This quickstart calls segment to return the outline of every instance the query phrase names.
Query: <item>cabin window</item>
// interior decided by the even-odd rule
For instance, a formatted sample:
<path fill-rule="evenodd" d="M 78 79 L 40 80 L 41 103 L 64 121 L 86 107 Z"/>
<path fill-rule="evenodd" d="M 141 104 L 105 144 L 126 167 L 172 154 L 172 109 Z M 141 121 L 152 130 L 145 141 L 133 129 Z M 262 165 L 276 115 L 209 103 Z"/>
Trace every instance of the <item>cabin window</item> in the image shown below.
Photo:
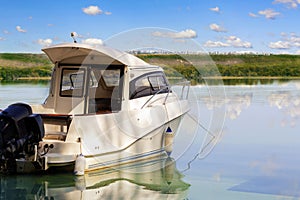
<path fill-rule="evenodd" d="M 119 86 L 120 82 L 121 73 L 121 69 L 97 69 L 96 67 L 92 67 L 94 68 L 91 68 L 90 79 L 89 81 L 90 87 L 91 88 L 99 87 L 99 84 L 101 84 L 101 80 L 106 87 L 114 87 Z"/>
<path fill-rule="evenodd" d="M 60 89 L 60 96 L 65 97 L 83 97 L 85 74 L 85 69 L 74 69 L 66 68 L 62 70 L 62 75 Z"/>
<path fill-rule="evenodd" d="M 123 87 L 122 79 L 124 72 L 123 66 L 110 65 L 112 66 L 93 66 L 91 67 L 89 83 L 90 82 L 89 92 L 88 90 L 89 102 L 88 113 L 93 113 L 100 114 L 105 113 L 116 112 L 121 109 L 122 85 Z"/>
<path fill-rule="evenodd" d="M 154 76 L 149 76 L 148 79 L 151 86 L 151 88 L 153 91 L 157 91 L 161 89 L 166 89 L 167 85 L 167 83 L 165 79 L 162 75 L 156 75 Z"/>
<path fill-rule="evenodd" d="M 120 73 L 120 69 L 117 69 L 113 70 L 103 70 L 102 73 L 103 78 L 105 83 L 107 87 L 112 87 L 119 86 Z"/>
<path fill-rule="evenodd" d="M 151 73 L 137 78 L 131 81 L 130 86 L 130 99 L 133 99 L 146 96 L 152 95 L 158 92 L 161 93 L 165 93 L 169 92 L 168 83 L 163 73 Z"/>

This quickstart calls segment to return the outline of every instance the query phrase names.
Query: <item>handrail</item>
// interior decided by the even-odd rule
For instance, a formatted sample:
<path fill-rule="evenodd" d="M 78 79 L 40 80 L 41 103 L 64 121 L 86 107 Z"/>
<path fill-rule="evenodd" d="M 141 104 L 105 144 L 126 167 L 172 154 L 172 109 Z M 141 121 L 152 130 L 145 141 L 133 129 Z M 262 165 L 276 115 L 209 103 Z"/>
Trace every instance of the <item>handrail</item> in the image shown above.
<path fill-rule="evenodd" d="M 189 92 L 190 88 L 190 84 L 191 82 L 187 80 L 180 82 L 174 85 L 182 85 L 182 88 L 180 98 L 183 99 L 184 90 L 187 85 L 188 87 L 185 99 L 189 98 L 188 97 Z"/>
<path fill-rule="evenodd" d="M 169 89 L 165 99 L 164 101 L 164 105 L 166 103 L 167 99 L 168 98 L 171 91 L 171 87 L 178 85 L 183 85 L 183 86 L 180 97 L 182 97 L 179 99 L 183 99 L 184 90 L 187 85 L 188 85 L 188 87 L 186 95 L 185 99 L 186 98 L 187 100 L 188 96 L 190 87 L 190 81 L 183 81 L 181 82 L 174 84 L 176 85 L 168 86 L 164 87 L 159 90 L 146 101 L 141 108 L 142 109 L 158 94 L 162 91 L 166 89 Z"/>
<path fill-rule="evenodd" d="M 162 88 L 159 90 L 153 95 L 149 98 L 141 108 L 142 110 L 154 97 L 162 91 L 168 88 L 170 87 L 169 86 L 165 86 L 167 87 Z M 168 94 L 169 94 L 171 90 L 169 88 L 168 92 Z"/>

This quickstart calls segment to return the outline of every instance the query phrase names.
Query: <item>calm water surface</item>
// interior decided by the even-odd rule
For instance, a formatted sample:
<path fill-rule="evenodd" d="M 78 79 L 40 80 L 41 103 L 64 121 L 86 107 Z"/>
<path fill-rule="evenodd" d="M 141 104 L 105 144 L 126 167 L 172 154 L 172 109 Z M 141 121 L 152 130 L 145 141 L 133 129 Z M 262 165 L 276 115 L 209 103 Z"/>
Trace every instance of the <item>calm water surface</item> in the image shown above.
<path fill-rule="evenodd" d="M 293 81 L 283 82 L 273 81 L 263 82 L 257 81 L 250 85 L 242 82 L 237 84 L 208 86 L 204 85 L 192 86 L 190 95 L 192 108 L 191 114 L 197 118 L 198 124 L 188 114 L 184 119 L 175 141 L 172 158 L 164 159 L 157 159 L 115 169 L 110 169 L 94 172 L 81 177 L 75 177 L 69 173 L 65 173 L 28 176 L 24 175 L 0 177 L 0 199 L 223 199 L 300 199 L 300 193 L 300 85 L 300 81 Z M 20 84 L 0 84 L 0 108 L 4 108 L 11 103 L 20 101 L 32 104 L 42 103 L 47 95 L 49 85 L 37 83 L 24 83 Z M 212 133 L 220 136 L 218 144 L 210 152 L 211 144 L 202 150 L 205 145 L 205 141 L 209 140 L 209 135 L 205 129 Z"/>

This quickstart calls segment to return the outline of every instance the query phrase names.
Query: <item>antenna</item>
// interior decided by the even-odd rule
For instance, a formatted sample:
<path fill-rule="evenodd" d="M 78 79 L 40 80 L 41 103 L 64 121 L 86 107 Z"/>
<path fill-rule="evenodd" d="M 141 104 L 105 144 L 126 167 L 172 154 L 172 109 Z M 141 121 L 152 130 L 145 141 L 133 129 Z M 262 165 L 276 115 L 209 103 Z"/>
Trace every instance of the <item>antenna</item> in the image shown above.
<path fill-rule="evenodd" d="M 77 34 L 75 33 L 77 32 L 71 32 L 71 36 L 73 39 L 74 43 L 78 43 L 77 42 L 75 38 Z"/>

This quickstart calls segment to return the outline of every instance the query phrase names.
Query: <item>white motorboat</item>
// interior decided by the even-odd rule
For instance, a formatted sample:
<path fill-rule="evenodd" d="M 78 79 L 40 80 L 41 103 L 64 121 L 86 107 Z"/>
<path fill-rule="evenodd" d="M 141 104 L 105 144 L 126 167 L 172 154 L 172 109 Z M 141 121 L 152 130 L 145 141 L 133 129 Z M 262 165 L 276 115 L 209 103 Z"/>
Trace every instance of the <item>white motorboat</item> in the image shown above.
<path fill-rule="evenodd" d="M 0 113 L 0 164 L 2 172 L 11 171 L 21 173 L 28 173 L 47 169 L 54 167 L 75 166 L 75 172 L 80 175 L 87 171 L 146 159 L 168 153 L 172 151 L 173 138 L 180 124 L 181 119 L 189 110 L 188 99 L 187 101 L 189 85 L 182 85 L 181 94 L 176 94 L 170 86 L 162 68 L 158 66 L 153 66 L 130 54 L 104 46 L 96 48 L 83 44 L 69 43 L 49 47 L 42 49 L 54 64 L 49 96 L 43 104 L 30 106 L 23 103 L 14 103 Z"/>

